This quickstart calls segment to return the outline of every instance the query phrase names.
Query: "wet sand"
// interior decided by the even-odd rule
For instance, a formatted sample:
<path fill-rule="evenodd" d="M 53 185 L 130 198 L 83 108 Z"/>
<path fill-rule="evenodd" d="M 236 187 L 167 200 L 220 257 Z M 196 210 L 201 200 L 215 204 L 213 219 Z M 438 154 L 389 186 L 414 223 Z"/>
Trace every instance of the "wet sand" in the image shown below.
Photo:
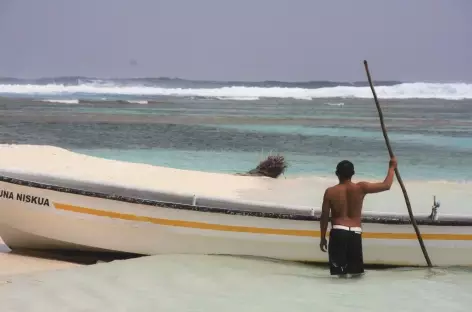
<path fill-rule="evenodd" d="M 49 257 L 42 257 L 12 252 L 4 243 L 0 237 L 0 276 L 10 276 L 20 274 L 24 274 L 43 271 L 49 271 L 82 266 L 81 264 L 69 261 L 56 260 Z"/>

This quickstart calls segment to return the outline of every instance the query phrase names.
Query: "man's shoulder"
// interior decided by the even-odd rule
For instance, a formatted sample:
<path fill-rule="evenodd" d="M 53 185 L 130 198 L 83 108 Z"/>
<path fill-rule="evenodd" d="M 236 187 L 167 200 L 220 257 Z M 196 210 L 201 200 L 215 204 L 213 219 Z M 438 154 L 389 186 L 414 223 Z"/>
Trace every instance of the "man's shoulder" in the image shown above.
<path fill-rule="evenodd" d="M 330 186 L 325 189 L 325 193 L 331 192 L 336 186 L 337 185 L 333 185 L 331 186 Z"/>
<path fill-rule="evenodd" d="M 356 189 L 362 189 L 365 184 L 368 184 L 368 182 L 362 181 L 358 182 L 354 182 L 349 186 L 338 184 L 327 187 L 325 191 L 325 194 L 334 194 L 338 192 L 342 192 L 346 190 L 346 186 L 347 187 L 352 190 L 353 186 L 355 190 Z"/>
<path fill-rule="evenodd" d="M 339 185 L 333 185 L 331 186 L 326 188 L 325 191 L 325 196 L 329 196 L 331 194 L 335 193 L 337 190 Z"/>
<path fill-rule="evenodd" d="M 356 182 L 355 185 L 362 189 L 363 189 L 370 184 L 368 183 L 370 182 L 364 181 L 358 181 L 360 182 Z"/>

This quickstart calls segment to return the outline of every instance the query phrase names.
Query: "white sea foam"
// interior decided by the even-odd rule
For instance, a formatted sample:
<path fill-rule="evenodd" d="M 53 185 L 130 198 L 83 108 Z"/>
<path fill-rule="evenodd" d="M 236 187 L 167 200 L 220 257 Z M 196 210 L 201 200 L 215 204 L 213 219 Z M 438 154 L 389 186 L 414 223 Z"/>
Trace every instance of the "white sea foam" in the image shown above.
<path fill-rule="evenodd" d="M 166 88 L 150 86 L 121 86 L 110 84 L 96 84 L 82 84 L 74 86 L 69 86 L 57 84 L 39 85 L 20 85 L 6 84 L 0 85 L 0 94 L 26 94 L 46 96 L 60 95 L 67 96 L 81 94 L 119 95 L 176 96 L 182 96 L 189 97 L 193 96 L 236 99 L 243 100 L 254 99 L 263 97 L 270 98 L 290 98 L 308 100 L 316 98 L 372 98 L 370 87 L 339 86 L 313 89 L 273 87 L 269 88 L 255 87 L 243 87 L 231 86 L 219 88 Z M 379 98 L 389 99 L 434 98 L 451 100 L 472 99 L 472 84 L 460 83 L 405 83 L 392 86 L 379 86 L 375 88 Z"/>
<path fill-rule="evenodd" d="M 232 100 L 239 101 L 237 100 L 246 101 L 259 100 L 260 98 L 256 96 L 254 97 L 247 96 L 235 97 L 231 96 L 227 96 L 225 97 L 217 97 L 217 99 L 222 100 Z"/>
<path fill-rule="evenodd" d="M 69 99 L 71 100 L 65 99 L 45 99 L 47 100 L 42 100 L 42 102 L 56 103 L 69 104 L 78 104 L 79 102 L 79 100 L 77 99 Z"/>
<path fill-rule="evenodd" d="M 144 100 L 129 100 L 126 102 L 133 104 L 137 104 L 144 105 L 148 104 L 148 101 Z"/>

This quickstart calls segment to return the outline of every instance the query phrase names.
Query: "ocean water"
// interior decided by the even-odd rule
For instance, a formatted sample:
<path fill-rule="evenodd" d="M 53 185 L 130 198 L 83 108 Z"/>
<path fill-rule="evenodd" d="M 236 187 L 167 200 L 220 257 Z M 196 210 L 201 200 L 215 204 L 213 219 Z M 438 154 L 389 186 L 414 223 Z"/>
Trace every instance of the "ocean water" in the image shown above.
<path fill-rule="evenodd" d="M 380 126 L 377 111 L 369 87 L 364 84 L 318 83 L 291 84 L 279 82 L 244 83 L 193 82 L 184 80 L 162 79 L 103 81 L 81 78 L 56 78 L 31 81 L 0 79 L 1 143 L 54 145 L 95 156 L 181 168 L 220 172 L 245 172 L 255 167 L 260 160 L 270 154 L 283 153 L 290 165 L 285 175 L 333 175 L 335 165 L 343 158 L 354 161 L 359 176 L 382 178 L 387 168 L 388 154 Z M 463 170 L 472 166 L 472 84 L 398 84 L 390 83 L 378 83 L 377 90 L 393 149 L 399 161 L 400 172 L 405 179 L 430 179 L 462 181 L 472 179 L 472 170 Z"/>
<path fill-rule="evenodd" d="M 470 311 L 472 280 L 470 272 L 457 269 L 422 269 L 402 268 L 386 270 L 370 270 L 361 279 L 339 279 L 328 276 L 325 268 L 285 262 L 234 257 L 163 255 L 128 260 L 52 272 L 44 272 L 12 277 L 1 277 L 0 295 L 2 311 L 118 311 L 306 311 L 417 311 L 426 310 L 434 312 L 453 311 Z"/>
<path fill-rule="evenodd" d="M 334 168 L 340 160 L 349 159 L 355 163 L 357 175 L 363 178 L 384 179 L 389 158 L 370 89 L 365 82 L 351 83 L 321 82 L 292 83 L 276 82 L 199 82 L 176 79 L 136 79 L 106 80 L 78 77 L 63 77 L 31 80 L 0 78 L 0 143 L 52 145 L 99 157 L 203 171 L 235 173 L 249 171 L 268 155 L 279 153 L 285 156 L 289 164 L 285 176 L 333 176 Z M 0 295 L 9 304 L 18 304 L 24 308 L 17 311 L 48 311 L 63 308 L 73 299 L 78 303 L 67 311 L 99 310 L 124 311 L 142 308 L 143 312 L 158 308 L 179 311 L 210 311 L 223 310 L 278 311 L 290 309 L 305 311 L 321 308 L 330 311 L 412 311 L 427 308 L 433 311 L 462 311 L 469 308 L 472 276 L 468 270 L 447 268 L 430 270 L 370 270 L 363 279 L 350 281 L 332 279 L 325 268 L 310 267 L 261 260 L 186 256 L 177 258 L 167 257 L 149 257 L 142 266 L 134 261 L 114 263 L 89 268 L 104 273 L 82 280 L 81 274 L 68 271 L 53 277 L 43 273 L 37 285 L 26 277 L 2 287 Z M 404 181 L 441 181 L 464 182 L 472 179 L 472 84 L 460 83 L 439 84 L 430 83 L 375 82 L 393 150 L 399 161 L 399 170 Z M 58 301 L 43 302 L 40 307 L 29 304 L 27 299 L 38 300 L 48 291 L 65 293 L 53 295 Z M 64 290 L 63 283 L 70 278 L 74 281 Z M 18 297 L 20 289 L 26 290 L 26 296 Z M 97 286 L 103 284 L 110 288 L 106 291 Z M 118 280 L 120 287 L 111 287 Z"/>

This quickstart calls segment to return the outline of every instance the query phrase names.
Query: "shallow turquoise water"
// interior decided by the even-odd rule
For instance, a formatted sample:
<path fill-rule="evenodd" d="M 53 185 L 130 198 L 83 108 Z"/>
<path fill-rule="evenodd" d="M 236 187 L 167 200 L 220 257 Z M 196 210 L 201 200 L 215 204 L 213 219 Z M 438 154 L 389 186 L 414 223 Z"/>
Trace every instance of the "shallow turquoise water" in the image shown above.
<path fill-rule="evenodd" d="M 95 156 L 181 168 L 217 172 L 244 172 L 254 168 L 264 156 L 279 153 L 286 157 L 289 163 L 286 175 L 332 175 L 337 162 L 347 158 L 355 163 L 357 172 L 363 176 L 380 178 L 384 176 L 389 157 L 380 127 L 377 111 L 371 100 L 353 99 L 342 99 L 343 106 L 330 105 L 333 100 L 320 99 L 308 101 L 286 99 L 247 101 L 168 98 L 147 104 L 136 104 L 123 102 L 84 100 L 78 104 L 47 103 L 29 100 L 0 98 L 1 121 L 0 130 L 2 143 L 54 145 Z M 462 181 L 472 179 L 472 171 L 464 168 L 472 168 L 472 101 L 422 100 L 383 100 L 385 122 L 393 150 L 399 161 L 399 169 L 405 179 L 432 179 Z"/>
<path fill-rule="evenodd" d="M 427 310 L 433 312 L 470 311 L 472 282 L 470 271 L 459 269 L 407 269 L 369 270 L 362 279 L 339 279 L 330 277 L 326 268 L 316 267 L 284 262 L 213 256 L 168 256 L 164 255 L 96 265 L 97 266 L 9 278 L 9 283 L 3 284 L 0 290 L 1 307 L 6 311 L 172 311 L 311 311 L 315 310 L 332 311 L 414 311 Z"/>
<path fill-rule="evenodd" d="M 187 150 L 189 151 L 160 149 L 127 150 L 107 149 L 72 149 L 77 152 L 92 156 L 131 162 L 141 163 L 182 169 L 214 172 L 237 173 L 246 172 L 256 167 L 260 160 L 268 155 L 277 153 L 268 151 L 253 152 L 199 151 Z M 285 176 L 334 176 L 335 167 L 339 158 L 326 159 L 326 157 L 283 153 L 289 164 Z M 416 162 L 401 166 L 399 169 L 403 178 L 415 180 L 435 180 L 468 181 L 472 180 L 472 174 L 463 170 L 460 166 L 455 169 L 440 167 L 432 171 L 429 165 L 423 165 L 420 158 Z M 387 163 L 378 158 L 363 159 L 359 157 L 355 159 L 356 172 L 363 177 L 370 177 L 374 179 L 382 179 L 387 170 Z"/>

